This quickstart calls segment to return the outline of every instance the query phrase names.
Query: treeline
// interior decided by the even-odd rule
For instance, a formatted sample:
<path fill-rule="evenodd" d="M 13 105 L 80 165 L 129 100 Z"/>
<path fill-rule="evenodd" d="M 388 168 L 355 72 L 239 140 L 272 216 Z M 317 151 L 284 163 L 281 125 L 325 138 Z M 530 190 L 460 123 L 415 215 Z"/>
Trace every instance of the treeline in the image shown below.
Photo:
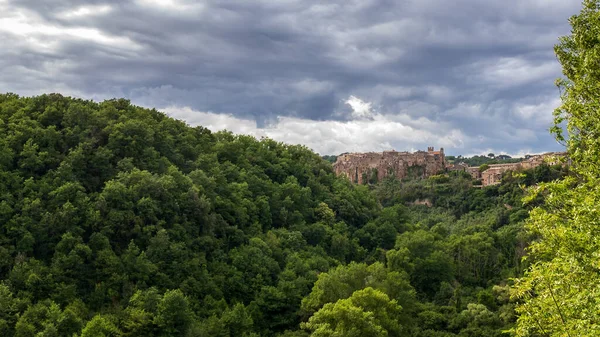
<path fill-rule="evenodd" d="M 539 203 L 539 197 L 522 206 L 523 186 L 551 180 L 565 173 L 555 166 L 506 176 L 501 185 L 475 190 L 468 175 L 442 175 L 423 180 L 399 181 L 390 176 L 374 188 L 355 185 L 334 175 L 330 163 L 304 147 L 188 126 L 159 112 L 130 105 L 128 100 L 118 99 L 98 103 L 54 94 L 28 98 L 6 93 L 0 96 L 0 329 L 4 336 L 451 336 L 500 336 L 515 323 L 514 303 L 508 297 L 507 280 L 523 271 L 521 259 L 530 238 L 522 231 L 528 208 Z"/>
<path fill-rule="evenodd" d="M 491 153 L 487 156 L 481 155 L 476 155 L 471 157 L 455 156 L 446 156 L 446 159 L 450 162 L 455 164 L 462 163 L 472 167 L 484 165 L 515 163 L 523 161 L 523 158 L 513 158 L 507 155 L 500 155 L 496 156 Z"/>

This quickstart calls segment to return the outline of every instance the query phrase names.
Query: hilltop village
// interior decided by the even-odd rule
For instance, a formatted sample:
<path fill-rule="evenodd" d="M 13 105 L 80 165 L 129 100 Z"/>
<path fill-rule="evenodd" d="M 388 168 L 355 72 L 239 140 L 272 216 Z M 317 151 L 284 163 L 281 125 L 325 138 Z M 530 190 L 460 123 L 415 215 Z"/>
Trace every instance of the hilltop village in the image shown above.
<path fill-rule="evenodd" d="M 376 183 L 389 175 L 393 175 L 400 179 L 409 178 L 423 178 L 450 171 L 463 171 L 468 173 L 476 180 L 480 180 L 483 187 L 500 183 L 503 173 L 510 171 L 517 171 L 534 168 L 544 163 L 556 164 L 557 158 L 565 155 L 565 153 L 553 152 L 531 156 L 520 162 L 501 164 L 493 164 L 482 167 L 471 167 L 463 163 L 451 163 L 447 161 L 442 147 L 437 151 L 432 147 L 428 147 L 427 151 L 408 152 L 386 151 L 379 153 L 372 152 L 366 153 L 345 153 L 339 156 L 333 165 L 336 175 L 344 175 L 356 184 Z"/>

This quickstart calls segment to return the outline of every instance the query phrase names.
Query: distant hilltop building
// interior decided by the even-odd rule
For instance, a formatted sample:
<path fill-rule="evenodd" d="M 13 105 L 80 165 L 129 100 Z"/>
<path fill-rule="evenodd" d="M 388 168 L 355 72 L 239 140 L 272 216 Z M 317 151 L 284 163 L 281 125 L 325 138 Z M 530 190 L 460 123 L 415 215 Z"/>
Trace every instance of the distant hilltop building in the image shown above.
<path fill-rule="evenodd" d="M 557 164 L 560 157 L 564 157 L 567 153 L 561 152 L 553 152 L 540 155 L 529 156 L 524 160 L 518 163 L 490 164 L 487 169 L 482 172 L 479 167 L 470 167 L 463 163 L 451 164 L 446 161 L 443 148 L 436 152 L 433 147 L 428 147 L 427 151 L 408 152 L 386 151 L 379 153 L 372 152 L 366 153 L 347 153 L 341 154 L 333 165 L 335 175 L 345 175 L 351 182 L 359 184 L 375 183 L 380 181 L 387 176 L 392 175 L 400 179 L 407 178 L 424 178 L 449 171 L 463 171 L 469 173 L 474 180 L 481 180 L 483 187 L 500 183 L 503 173 L 509 171 L 519 171 L 536 167 L 544 163 Z"/>
<path fill-rule="evenodd" d="M 483 186 L 488 186 L 498 184 L 500 184 L 503 173 L 510 171 L 520 171 L 534 168 L 544 163 L 551 165 L 560 164 L 560 158 L 567 156 L 565 152 L 550 152 L 545 154 L 529 156 L 524 160 L 516 163 L 498 164 L 490 164 L 486 170 L 480 171 L 480 167 L 467 167 L 463 170 L 467 172 L 475 179 L 481 181 Z"/>
<path fill-rule="evenodd" d="M 427 151 L 419 151 L 412 153 L 407 152 L 387 151 L 380 153 L 371 152 L 367 153 L 346 153 L 338 156 L 337 160 L 333 165 L 336 175 L 344 175 L 353 182 L 358 184 L 373 183 L 380 181 L 385 177 L 389 175 L 393 175 L 398 178 L 419 177 L 427 177 L 446 171 L 446 162 L 443 148 L 436 152 L 433 147 L 428 147 Z"/>

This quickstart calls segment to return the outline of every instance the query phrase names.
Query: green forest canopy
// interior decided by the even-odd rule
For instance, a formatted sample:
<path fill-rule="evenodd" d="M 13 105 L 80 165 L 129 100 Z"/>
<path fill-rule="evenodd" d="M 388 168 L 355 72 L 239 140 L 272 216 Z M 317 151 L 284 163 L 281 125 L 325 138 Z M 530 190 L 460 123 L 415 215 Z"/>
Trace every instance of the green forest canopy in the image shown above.
<path fill-rule="evenodd" d="M 331 164 L 304 147 L 190 127 L 155 110 L 137 107 L 122 98 L 98 103 L 54 94 L 30 97 L 0 94 L 0 257 L 0 331 L 7 336 L 481 336 L 500 336 L 515 323 L 514 304 L 508 296 L 507 279 L 521 274 L 524 249 L 530 237 L 522 230 L 527 209 L 540 202 L 537 198 L 527 206 L 522 206 L 523 186 L 551 180 L 565 174 L 560 167 L 541 166 L 521 174 L 507 174 L 501 185 L 473 190 L 470 176 L 459 173 L 403 182 L 389 177 L 374 188 L 357 186 L 333 174 Z M 430 199 L 432 207 L 411 204 L 416 200 Z"/>
<path fill-rule="evenodd" d="M 567 146 L 571 167 L 542 165 L 530 171 L 504 173 L 502 184 L 474 189 L 469 175 L 458 172 L 417 180 L 400 181 L 391 176 L 372 186 L 358 186 L 333 174 L 330 163 L 304 147 L 190 127 L 155 110 L 139 108 L 122 98 L 98 103 L 54 94 L 31 97 L 0 94 L 0 332 L 5 336 L 297 336 L 412 336 L 416 337 L 535 336 L 600 336 L 599 229 L 600 172 L 599 65 L 600 0 L 584 0 L 581 13 L 571 18 L 572 34 L 561 39 L 555 50 L 566 78 L 558 81 L 563 104 L 555 111 L 554 135 Z M 429 207 L 415 201 L 428 200 Z"/>

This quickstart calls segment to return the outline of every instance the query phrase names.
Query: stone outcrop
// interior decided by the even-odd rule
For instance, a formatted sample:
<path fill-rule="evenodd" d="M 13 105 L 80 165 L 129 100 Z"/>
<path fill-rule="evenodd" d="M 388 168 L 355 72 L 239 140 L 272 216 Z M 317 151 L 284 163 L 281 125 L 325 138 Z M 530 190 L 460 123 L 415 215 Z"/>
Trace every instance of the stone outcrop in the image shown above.
<path fill-rule="evenodd" d="M 412 153 L 407 152 L 387 151 L 380 153 L 346 153 L 339 156 L 333 166 L 336 175 L 344 175 L 350 179 L 353 183 L 363 184 L 369 182 L 374 183 L 380 181 L 389 174 L 401 179 L 409 177 L 428 177 L 445 171 L 447 165 L 442 147 L 439 151 L 435 151 L 433 147 L 429 147 L 427 151 L 419 151 Z"/>

